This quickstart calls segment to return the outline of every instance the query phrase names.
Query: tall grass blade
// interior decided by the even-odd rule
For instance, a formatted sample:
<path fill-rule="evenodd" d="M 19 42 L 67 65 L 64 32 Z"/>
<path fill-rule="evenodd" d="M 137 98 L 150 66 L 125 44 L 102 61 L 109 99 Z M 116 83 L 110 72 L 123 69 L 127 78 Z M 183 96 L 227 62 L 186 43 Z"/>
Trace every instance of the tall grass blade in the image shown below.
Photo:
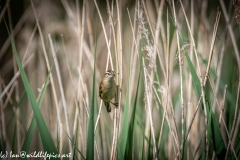
<path fill-rule="evenodd" d="M 240 137 L 239 135 L 235 146 L 235 150 L 237 157 L 240 157 Z"/>
<path fill-rule="evenodd" d="M 221 133 L 218 123 L 218 121 L 216 119 L 215 115 L 210 108 L 208 107 L 210 109 L 209 112 L 209 116 L 208 120 L 209 118 L 208 129 L 208 134 L 209 132 L 208 136 L 210 143 L 210 144 L 214 150 L 218 159 L 222 159 L 223 156 L 224 158 L 226 153 L 226 149 Z M 207 104 L 209 105 L 208 102 Z"/>
<path fill-rule="evenodd" d="M 145 137 L 144 139 L 145 136 L 146 135 L 142 134 L 143 135 L 143 139 L 142 152 L 142 160 L 146 159 L 145 158 Z"/>
<path fill-rule="evenodd" d="M 58 154 L 57 150 L 55 146 L 51 135 L 44 120 L 43 116 L 40 110 L 33 92 L 23 67 L 17 52 L 13 41 L 7 26 L 6 21 L 5 23 L 6 27 L 8 31 L 9 36 L 14 54 L 19 68 L 22 80 L 27 94 L 30 102 L 31 104 L 35 119 L 37 124 L 41 139 L 43 147 L 45 152 L 50 153 L 55 155 Z M 54 157 L 51 159 L 60 159 Z"/>
<path fill-rule="evenodd" d="M 152 144 L 151 143 L 152 136 L 151 133 L 149 134 L 150 136 L 149 136 L 149 141 L 148 141 L 148 155 L 147 155 L 148 158 L 147 159 L 153 159 L 152 155 L 154 154 L 152 153 Z M 151 132 L 151 131 L 150 131 Z"/>
<path fill-rule="evenodd" d="M 190 71 L 193 81 L 194 84 L 196 88 L 197 93 L 200 98 L 201 94 L 201 84 L 196 72 L 194 67 L 188 55 L 189 54 L 185 54 L 186 56 L 188 67 Z"/>
<path fill-rule="evenodd" d="M 167 142 L 168 138 L 167 138 L 169 134 L 169 129 L 167 124 L 165 123 L 163 127 L 162 140 L 160 146 L 160 148 L 158 152 L 160 152 L 158 154 L 158 158 L 161 159 L 168 159 L 166 157 L 167 153 L 165 151 L 165 145 Z"/>
<path fill-rule="evenodd" d="M 126 145 L 128 137 L 128 127 L 129 111 L 129 90 L 130 86 L 129 88 L 130 80 L 130 76 L 129 74 L 128 83 L 126 97 L 125 105 L 124 110 L 123 118 L 122 129 L 120 141 L 120 144 L 118 148 L 118 154 L 116 154 L 120 156 L 120 159 L 123 159 L 126 147 Z"/>
<path fill-rule="evenodd" d="M 132 159 L 133 145 L 133 140 L 134 130 L 135 116 L 137 103 L 138 95 L 139 85 L 141 72 L 140 70 L 139 74 L 137 86 L 137 88 L 134 101 L 133 108 L 133 109 L 130 122 L 128 131 L 128 135 L 126 147 L 125 152 L 124 158 L 127 159 Z"/>
<path fill-rule="evenodd" d="M 212 111 L 208 103 L 207 111 L 208 119 L 209 120 L 208 125 L 208 138 L 210 142 L 210 144 L 214 150 L 216 154 L 217 157 L 221 159 L 225 155 L 226 151 L 226 147 L 225 147 L 223 139 L 219 128 L 218 123 L 215 117 L 215 115 Z M 193 79 L 193 82 L 196 88 L 199 97 L 201 94 L 201 88 L 200 81 L 197 76 L 196 72 L 188 55 L 186 53 L 186 57 L 189 69 Z"/>
<path fill-rule="evenodd" d="M 188 65 L 188 67 L 190 71 L 194 85 L 196 88 L 198 96 L 199 98 L 201 95 L 201 84 L 199 79 L 196 73 L 196 71 L 187 53 L 186 55 L 185 53 Z M 207 108 L 207 115 L 209 115 L 209 111 Z M 203 107 L 202 108 L 203 110 Z"/>
<path fill-rule="evenodd" d="M 96 81 L 95 83 L 96 75 L 96 63 L 95 65 L 96 61 L 95 62 L 96 58 L 96 51 L 95 53 L 94 62 L 94 66 L 93 83 L 91 102 L 90 109 L 90 114 L 88 126 L 87 139 L 87 150 L 86 159 L 89 160 L 93 160 L 94 158 L 94 108 L 96 105 L 95 106 L 96 101 L 95 92 L 95 87 Z"/>
<path fill-rule="evenodd" d="M 74 146 L 74 152 L 75 152 L 75 148 L 76 149 L 83 159 L 86 160 L 86 159 L 83 154 L 78 148 L 76 144 L 77 143 L 73 141 L 69 136 L 66 131 L 64 131 L 65 133 L 68 137 Z M 75 157 L 75 153 L 74 154 L 73 152 L 73 157 Z M 77 128 L 77 130 L 78 130 L 78 129 Z M 77 134 L 76 133 L 76 135 L 77 135 Z"/>
<path fill-rule="evenodd" d="M 36 124 L 36 123 L 34 116 L 32 120 L 29 128 L 26 135 L 23 146 L 22 147 L 22 151 L 26 151 L 24 152 L 28 153 L 30 148 L 32 139 L 34 132 L 34 131 Z M 50 75 L 54 64 L 53 62 L 49 72 L 48 73 L 47 77 L 45 81 L 44 86 L 41 93 L 40 98 L 38 102 L 38 106 L 41 107 L 42 102 L 47 88 L 49 81 Z"/>
<path fill-rule="evenodd" d="M 202 142 L 203 144 L 204 142 L 203 143 L 204 140 L 203 139 L 205 134 L 204 133 L 200 133 L 199 141 L 195 143 L 198 143 L 194 153 L 193 155 L 193 159 L 196 159 L 196 157 L 199 152 L 201 146 L 203 146 Z M 199 157 L 199 159 L 198 157 L 199 160 L 202 155 L 204 151 L 203 151 Z"/>
<path fill-rule="evenodd" d="M 230 109 L 231 111 L 230 110 L 231 115 L 234 113 L 234 109 L 233 109 L 235 105 L 236 99 L 233 95 L 233 92 L 231 91 L 227 91 L 226 97 L 228 101 L 231 105 L 231 106 L 226 109 Z M 214 79 L 217 79 L 217 77 L 216 73 L 214 69 L 210 68 L 209 70 Z M 224 90 L 225 84 L 221 78 L 220 80 L 219 87 L 223 90 Z M 204 65 L 207 67 L 208 62 L 206 62 L 208 61 L 204 59 L 200 53 L 199 56 L 201 59 Z M 235 73 L 237 73 L 238 71 L 235 72 L 234 69 L 231 64 L 229 66 L 228 64 L 228 69 L 231 70 L 233 70 L 233 74 L 232 76 L 235 76 L 234 72 Z M 229 86 L 230 86 L 234 83 L 233 81 L 238 79 L 233 77 L 232 77 L 231 80 L 232 80 L 229 84 Z M 231 122 L 230 125 L 232 124 Z M 230 88 L 232 87 L 230 87 L 228 87 Z M 232 108 L 233 110 L 231 110 Z"/>

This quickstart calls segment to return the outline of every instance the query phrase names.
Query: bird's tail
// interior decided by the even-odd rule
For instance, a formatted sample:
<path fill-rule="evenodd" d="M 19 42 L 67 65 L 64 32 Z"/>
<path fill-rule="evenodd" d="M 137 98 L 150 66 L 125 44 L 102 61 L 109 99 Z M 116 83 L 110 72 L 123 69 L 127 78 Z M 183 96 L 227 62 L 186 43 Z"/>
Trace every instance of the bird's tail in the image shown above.
<path fill-rule="evenodd" d="M 109 102 L 104 102 L 108 113 L 111 112 L 111 107 Z"/>

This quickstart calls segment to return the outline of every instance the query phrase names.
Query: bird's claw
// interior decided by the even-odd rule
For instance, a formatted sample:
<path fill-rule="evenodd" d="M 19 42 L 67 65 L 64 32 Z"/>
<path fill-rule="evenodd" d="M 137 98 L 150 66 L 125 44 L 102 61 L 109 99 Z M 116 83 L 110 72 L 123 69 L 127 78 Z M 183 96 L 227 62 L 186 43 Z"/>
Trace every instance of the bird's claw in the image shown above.
<path fill-rule="evenodd" d="M 118 102 L 112 103 L 114 102 L 110 102 L 115 106 L 118 107 L 119 103 L 118 105 Z"/>

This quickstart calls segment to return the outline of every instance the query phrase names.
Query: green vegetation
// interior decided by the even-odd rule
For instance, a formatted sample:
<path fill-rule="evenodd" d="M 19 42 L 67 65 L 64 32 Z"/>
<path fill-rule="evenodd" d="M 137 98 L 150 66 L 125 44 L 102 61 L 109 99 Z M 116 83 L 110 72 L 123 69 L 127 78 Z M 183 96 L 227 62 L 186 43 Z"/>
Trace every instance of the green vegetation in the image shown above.
<path fill-rule="evenodd" d="M 42 158 L 61 159 L 121 159 L 240 159 L 240 118 L 239 114 L 240 76 L 240 48 L 239 15 L 240 1 L 226 2 L 214 0 L 211 4 L 207 1 L 107 1 L 71 1 L 64 0 L 60 1 L 28 1 L 19 6 L 20 2 L 10 1 L 0 4 L 2 9 L 0 19 L 2 37 L 0 43 L 0 159 L 5 159 L 5 155 L 26 159 Z M 117 95 L 111 102 L 118 102 L 118 108 L 111 104 L 112 112 L 108 113 L 102 101 L 98 95 L 100 83 L 107 69 L 114 69 L 117 88 Z M 18 157 L 20 152 L 28 154 L 28 156 Z M 17 2 L 20 9 L 16 11 Z"/>

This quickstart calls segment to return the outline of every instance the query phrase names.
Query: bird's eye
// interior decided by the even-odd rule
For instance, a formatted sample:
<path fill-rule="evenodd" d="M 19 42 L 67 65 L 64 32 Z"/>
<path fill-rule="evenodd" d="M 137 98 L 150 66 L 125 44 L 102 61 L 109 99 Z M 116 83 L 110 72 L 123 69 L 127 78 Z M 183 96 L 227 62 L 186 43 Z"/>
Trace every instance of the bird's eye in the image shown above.
<path fill-rule="evenodd" d="M 114 72 L 110 70 L 109 70 L 105 72 L 105 75 L 112 76 L 110 75 L 114 75 Z"/>

